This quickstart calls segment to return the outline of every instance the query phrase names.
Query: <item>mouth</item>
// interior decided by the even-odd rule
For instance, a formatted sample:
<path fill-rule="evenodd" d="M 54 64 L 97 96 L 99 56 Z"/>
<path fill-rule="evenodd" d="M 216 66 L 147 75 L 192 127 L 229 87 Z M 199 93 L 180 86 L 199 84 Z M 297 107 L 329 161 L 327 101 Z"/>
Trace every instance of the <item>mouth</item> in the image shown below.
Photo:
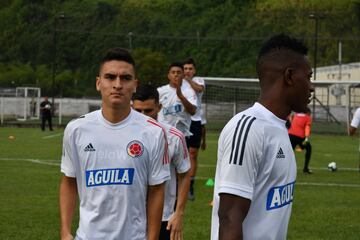
<path fill-rule="evenodd" d="M 311 94 L 309 94 L 308 99 L 308 103 L 310 103 L 313 99 L 313 95 Z"/>
<path fill-rule="evenodd" d="M 111 96 L 120 97 L 124 95 L 120 93 L 119 93 L 112 93 L 110 94 Z"/>

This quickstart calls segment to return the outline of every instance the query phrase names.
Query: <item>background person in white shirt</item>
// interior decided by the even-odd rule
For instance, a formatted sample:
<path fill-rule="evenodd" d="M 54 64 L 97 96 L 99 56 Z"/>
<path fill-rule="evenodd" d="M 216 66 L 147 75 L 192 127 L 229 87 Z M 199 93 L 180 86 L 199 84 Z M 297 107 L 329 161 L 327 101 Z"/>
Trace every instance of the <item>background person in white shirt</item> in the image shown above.
<path fill-rule="evenodd" d="M 175 128 L 163 123 L 161 123 L 166 130 L 169 147 L 169 152 L 171 179 L 166 182 L 165 195 L 165 202 L 162 220 L 162 224 L 160 234 L 160 240 L 178 240 L 183 239 L 183 219 L 189 186 L 190 174 L 189 176 L 190 162 L 184 135 L 180 131 Z M 161 105 L 159 102 L 159 94 L 156 88 L 151 85 L 140 85 L 137 89 L 132 98 L 133 102 L 133 108 L 137 111 L 142 113 L 156 120 L 158 114 L 161 109 Z"/>
<path fill-rule="evenodd" d="M 183 84 L 183 64 L 174 62 L 176 63 L 171 63 L 168 69 L 168 76 L 169 84 L 162 86 L 158 88 L 159 96 L 159 101 L 162 106 L 162 108 L 158 115 L 158 119 L 160 122 L 168 124 L 175 127 L 179 130 L 186 136 L 191 136 L 190 128 L 191 122 L 191 116 L 196 113 L 197 105 L 197 98 L 195 93 L 193 89 Z"/>
<path fill-rule="evenodd" d="M 224 128 L 220 136 L 218 146 L 218 157 L 215 180 L 211 240 L 243 239 L 260 240 L 264 239 L 275 240 L 281 240 L 286 239 L 288 224 L 290 217 L 297 171 L 295 158 L 285 125 L 286 119 L 292 110 L 296 112 L 301 112 L 305 111 L 310 100 L 313 89 L 311 82 L 312 70 L 307 56 L 307 49 L 300 41 L 282 34 L 273 37 L 266 42 L 261 49 L 257 61 L 257 70 L 261 90 L 258 102 L 252 107 L 234 116 Z"/>
<path fill-rule="evenodd" d="M 350 126 L 348 130 L 349 135 L 352 136 L 355 134 L 360 123 L 360 108 L 357 108 L 353 116 Z"/>
<path fill-rule="evenodd" d="M 202 135 L 201 111 L 202 112 L 201 106 L 202 102 L 202 97 L 205 87 L 205 83 L 203 79 L 199 77 L 194 77 L 196 73 L 196 69 L 195 62 L 192 58 L 186 59 L 183 65 L 184 71 L 184 84 L 186 83 L 195 91 L 197 98 L 197 104 L 196 113 L 191 116 L 191 122 L 190 131 L 192 135 L 186 138 L 189 149 L 191 165 L 191 169 L 190 172 L 191 178 L 189 196 L 189 200 L 195 200 L 194 187 L 194 183 L 196 175 L 198 152 L 201 145 Z"/>
<path fill-rule="evenodd" d="M 60 200 L 61 240 L 72 239 L 71 226 L 77 197 L 79 197 L 80 220 L 75 239 L 81 240 L 92 239 L 107 239 L 158 240 L 164 200 L 165 181 L 170 179 L 169 161 L 167 149 L 166 133 L 154 120 L 131 109 L 130 102 L 133 93 L 136 89 L 138 81 L 135 75 L 135 63 L 129 52 L 120 48 L 109 49 L 100 63 L 99 75 L 96 79 L 96 88 L 102 95 L 102 109 L 90 113 L 70 122 L 65 129 L 61 165 L 61 170 L 64 174 L 60 184 Z"/>

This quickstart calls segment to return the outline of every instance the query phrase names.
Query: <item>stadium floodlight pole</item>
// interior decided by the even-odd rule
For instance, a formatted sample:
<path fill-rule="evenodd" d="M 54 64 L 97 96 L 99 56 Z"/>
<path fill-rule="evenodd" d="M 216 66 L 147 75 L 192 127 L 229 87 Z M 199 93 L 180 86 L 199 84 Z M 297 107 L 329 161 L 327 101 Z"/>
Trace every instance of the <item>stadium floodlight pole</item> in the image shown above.
<path fill-rule="evenodd" d="M 309 18 L 314 20 L 315 24 L 314 41 L 314 63 L 313 80 L 316 81 L 317 62 L 317 58 L 318 32 L 319 24 L 318 22 L 321 17 L 320 15 L 315 13 L 311 13 L 309 16 Z M 312 113 L 314 121 L 316 119 L 315 112 L 316 91 L 316 89 L 314 89 L 313 96 L 313 106 Z"/>
<path fill-rule="evenodd" d="M 55 76 L 56 78 L 57 57 L 56 53 L 57 47 L 57 28 L 58 20 L 66 19 L 64 14 L 60 14 L 56 16 L 55 16 L 54 20 L 53 33 L 53 53 L 52 72 L 52 85 L 51 89 L 52 93 L 52 115 L 54 114 L 55 92 Z"/>
<path fill-rule="evenodd" d="M 131 32 L 128 33 L 129 43 L 129 50 L 132 51 L 132 41 L 133 33 Z"/>

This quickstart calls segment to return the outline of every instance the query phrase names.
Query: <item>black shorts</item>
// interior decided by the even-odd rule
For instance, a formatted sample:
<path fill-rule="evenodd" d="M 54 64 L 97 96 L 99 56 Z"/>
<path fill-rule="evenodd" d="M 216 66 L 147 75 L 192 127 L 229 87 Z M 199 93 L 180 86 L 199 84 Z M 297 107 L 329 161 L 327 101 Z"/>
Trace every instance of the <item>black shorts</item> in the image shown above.
<path fill-rule="evenodd" d="M 297 145 L 300 146 L 301 149 L 303 149 L 306 147 L 302 144 L 305 139 L 306 138 L 302 138 L 294 135 L 289 134 L 290 141 L 293 149 L 295 149 L 295 148 Z"/>
<path fill-rule="evenodd" d="M 193 135 L 186 138 L 187 147 L 196 148 L 200 148 L 201 143 L 202 129 L 201 121 L 193 121 L 191 122 L 190 131 Z"/>
<path fill-rule="evenodd" d="M 170 240 L 170 231 L 166 229 L 168 222 L 169 221 L 163 221 L 161 224 L 161 228 L 160 233 L 159 240 Z"/>

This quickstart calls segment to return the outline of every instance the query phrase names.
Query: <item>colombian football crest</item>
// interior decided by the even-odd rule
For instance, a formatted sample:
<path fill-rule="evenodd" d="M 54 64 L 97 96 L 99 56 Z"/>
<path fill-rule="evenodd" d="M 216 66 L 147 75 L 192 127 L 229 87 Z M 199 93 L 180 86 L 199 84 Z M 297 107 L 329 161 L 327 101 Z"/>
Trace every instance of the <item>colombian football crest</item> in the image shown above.
<path fill-rule="evenodd" d="M 139 157 L 143 154 L 144 148 L 143 144 L 139 141 L 136 140 L 129 142 L 127 146 L 127 152 L 129 156 L 135 158 L 135 157 Z"/>

